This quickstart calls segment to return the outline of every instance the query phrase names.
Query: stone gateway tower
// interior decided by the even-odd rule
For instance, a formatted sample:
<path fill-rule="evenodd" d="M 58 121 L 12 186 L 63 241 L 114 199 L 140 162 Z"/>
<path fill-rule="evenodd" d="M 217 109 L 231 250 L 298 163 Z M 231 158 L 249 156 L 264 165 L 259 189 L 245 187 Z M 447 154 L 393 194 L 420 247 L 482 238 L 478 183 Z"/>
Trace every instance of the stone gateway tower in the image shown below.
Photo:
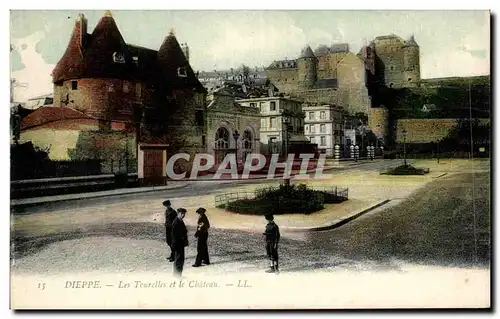
<path fill-rule="evenodd" d="M 313 88 L 316 81 L 317 75 L 317 63 L 318 61 L 312 50 L 308 44 L 302 51 L 300 56 L 297 61 L 298 71 L 298 83 L 299 89 L 307 90 Z"/>
<path fill-rule="evenodd" d="M 418 86 L 418 82 L 420 81 L 420 70 L 419 47 L 412 35 L 409 40 L 405 42 L 403 49 L 404 59 L 404 71 L 403 71 L 406 84 L 405 87 L 414 87 Z"/>

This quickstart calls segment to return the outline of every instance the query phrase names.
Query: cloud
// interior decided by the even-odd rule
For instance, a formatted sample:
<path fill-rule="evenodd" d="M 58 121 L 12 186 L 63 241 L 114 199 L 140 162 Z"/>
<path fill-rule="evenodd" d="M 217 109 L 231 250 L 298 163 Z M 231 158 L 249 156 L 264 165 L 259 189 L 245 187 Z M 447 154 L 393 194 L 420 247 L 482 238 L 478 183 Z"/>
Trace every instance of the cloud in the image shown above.
<path fill-rule="evenodd" d="M 12 40 L 13 49 L 19 53 L 21 62 L 25 67 L 23 69 L 11 72 L 11 77 L 15 79 L 19 83 L 26 84 L 26 87 L 14 87 L 14 98 L 16 101 L 23 102 L 32 97 L 49 93 L 53 91 L 53 87 L 51 79 L 51 73 L 54 67 L 52 64 L 47 64 L 41 54 L 37 52 L 36 47 L 37 43 L 43 39 L 46 35 L 44 31 L 38 31 L 26 37 Z"/>

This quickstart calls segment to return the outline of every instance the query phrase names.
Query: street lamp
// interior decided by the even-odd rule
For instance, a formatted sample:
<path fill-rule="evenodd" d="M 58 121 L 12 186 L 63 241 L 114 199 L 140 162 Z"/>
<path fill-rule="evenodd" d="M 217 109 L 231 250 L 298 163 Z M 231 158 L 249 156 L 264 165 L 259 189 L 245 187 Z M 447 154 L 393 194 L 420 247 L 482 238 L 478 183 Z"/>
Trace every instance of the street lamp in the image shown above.
<path fill-rule="evenodd" d="M 407 132 L 406 129 L 403 129 L 402 131 L 404 143 L 404 163 L 405 167 L 407 165 L 406 156 L 406 136 Z"/>
<path fill-rule="evenodd" d="M 238 140 L 240 136 L 240 132 L 239 134 L 238 130 L 235 130 L 234 134 L 233 132 L 233 137 L 235 140 L 235 146 L 236 160 L 238 160 Z"/>
<path fill-rule="evenodd" d="M 284 115 L 283 117 L 283 121 L 285 128 L 284 140 L 285 144 L 284 143 L 285 148 L 284 151 L 285 159 L 288 155 L 288 128 L 290 123 L 290 119 L 288 115 Z"/>

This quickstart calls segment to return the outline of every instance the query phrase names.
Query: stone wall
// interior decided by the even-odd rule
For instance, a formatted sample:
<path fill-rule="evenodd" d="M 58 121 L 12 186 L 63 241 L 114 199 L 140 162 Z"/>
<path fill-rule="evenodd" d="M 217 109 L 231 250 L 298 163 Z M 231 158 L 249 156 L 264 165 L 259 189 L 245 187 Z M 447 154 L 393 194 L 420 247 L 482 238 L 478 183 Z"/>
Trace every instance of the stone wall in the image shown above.
<path fill-rule="evenodd" d="M 283 69 L 271 69 L 266 71 L 267 75 L 272 83 L 277 87 L 280 92 L 288 93 L 297 89 L 298 85 L 298 78 L 299 76 L 297 68 L 285 68 Z"/>
<path fill-rule="evenodd" d="M 89 125 L 72 128 L 71 121 L 60 121 L 58 127 L 43 126 L 35 129 L 26 130 L 21 133 L 21 142 L 31 141 L 34 145 L 43 149 L 49 149 L 49 158 L 52 160 L 78 160 L 97 159 L 101 160 L 101 173 L 112 173 L 126 170 L 126 164 L 128 161 L 128 172 L 136 172 L 137 168 L 135 136 L 133 133 L 127 133 L 116 131 L 98 131 L 98 124 L 96 120 L 92 126 Z"/>
<path fill-rule="evenodd" d="M 401 119 L 396 121 L 397 129 L 397 142 L 401 144 L 404 140 L 402 130 L 406 129 L 406 143 L 425 143 L 436 142 L 446 137 L 453 128 L 457 126 L 457 119 Z M 480 119 L 480 124 L 486 124 L 490 122 L 489 119 Z"/>
<path fill-rule="evenodd" d="M 389 113 L 388 109 L 384 108 L 370 108 L 368 116 L 368 124 L 369 126 L 377 137 L 386 139 L 388 134 L 388 125 Z"/>
<path fill-rule="evenodd" d="M 389 37 L 382 40 L 375 40 L 376 68 L 377 76 L 382 79 L 387 87 L 399 88 L 403 87 L 404 83 L 403 73 L 404 69 L 404 54 L 403 49 L 404 41 L 398 37 Z"/>
<path fill-rule="evenodd" d="M 150 93 L 145 89 L 145 85 L 140 82 L 127 81 L 115 79 L 103 79 L 95 78 L 89 79 L 85 78 L 65 81 L 62 85 L 54 85 L 54 107 L 70 107 L 89 115 L 101 119 L 131 121 L 133 118 L 134 103 L 145 104 L 150 100 Z M 77 90 L 72 89 L 73 82 L 77 82 Z"/>

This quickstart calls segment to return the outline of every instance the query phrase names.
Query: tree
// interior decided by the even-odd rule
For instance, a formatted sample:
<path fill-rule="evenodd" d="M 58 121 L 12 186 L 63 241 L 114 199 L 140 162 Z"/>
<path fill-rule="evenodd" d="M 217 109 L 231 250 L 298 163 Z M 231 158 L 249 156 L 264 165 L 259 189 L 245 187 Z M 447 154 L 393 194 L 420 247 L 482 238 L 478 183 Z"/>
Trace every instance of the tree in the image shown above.
<path fill-rule="evenodd" d="M 250 72 L 250 68 L 244 64 L 242 64 L 242 72 L 246 80 L 246 78 L 248 78 Z"/>

